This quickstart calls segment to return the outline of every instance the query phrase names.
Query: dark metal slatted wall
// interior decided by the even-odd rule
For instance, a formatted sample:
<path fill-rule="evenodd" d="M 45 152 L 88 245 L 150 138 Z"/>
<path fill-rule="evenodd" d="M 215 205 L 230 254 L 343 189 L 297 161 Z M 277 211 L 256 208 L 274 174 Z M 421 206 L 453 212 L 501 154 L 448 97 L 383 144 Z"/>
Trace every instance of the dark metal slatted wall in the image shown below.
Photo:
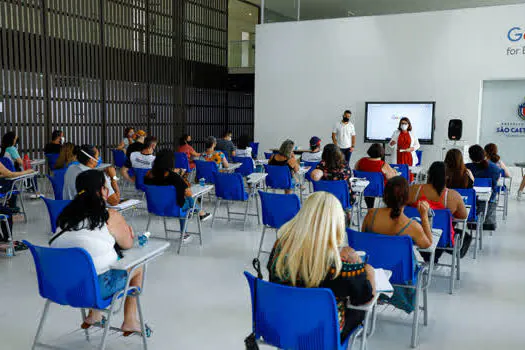
<path fill-rule="evenodd" d="M 80 144 L 91 143 L 102 148 L 104 157 L 109 157 L 109 150 L 119 144 L 125 126 L 146 129 L 159 138 L 160 147 L 175 147 L 179 135 L 185 131 L 192 134 L 197 143 L 202 142 L 206 136 L 220 134 L 226 128 L 234 129 L 236 133 L 253 131 L 253 116 L 239 116 L 229 113 L 228 104 L 238 104 L 239 98 L 228 93 L 227 54 L 227 0 L 0 0 L 0 134 L 14 129 L 20 137 L 22 152 L 29 152 L 30 157 L 40 157 L 53 129 L 58 128 L 65 130 L 67 140 Z"/>

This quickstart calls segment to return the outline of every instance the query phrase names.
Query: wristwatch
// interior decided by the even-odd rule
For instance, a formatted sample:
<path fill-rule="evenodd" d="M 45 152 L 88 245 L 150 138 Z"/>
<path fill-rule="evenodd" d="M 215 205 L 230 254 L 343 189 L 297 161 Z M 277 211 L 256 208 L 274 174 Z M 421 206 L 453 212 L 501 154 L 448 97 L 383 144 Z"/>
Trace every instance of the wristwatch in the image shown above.
<path fill-rule="evenodd" d="M 116 176 L 114 176 L 110 179 L 113 181 L 117 181 L 120 179 Z"/>

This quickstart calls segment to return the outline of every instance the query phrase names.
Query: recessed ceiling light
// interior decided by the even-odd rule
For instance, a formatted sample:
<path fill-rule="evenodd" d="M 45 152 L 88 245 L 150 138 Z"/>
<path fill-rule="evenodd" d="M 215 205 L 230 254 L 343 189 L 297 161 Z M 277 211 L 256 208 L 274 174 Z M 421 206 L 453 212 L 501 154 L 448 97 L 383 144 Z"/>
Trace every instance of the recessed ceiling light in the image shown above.
<path fill-rule="evenodd" d="M 249 13 L 249 16 L 252 16 L 252 13 Z"/>

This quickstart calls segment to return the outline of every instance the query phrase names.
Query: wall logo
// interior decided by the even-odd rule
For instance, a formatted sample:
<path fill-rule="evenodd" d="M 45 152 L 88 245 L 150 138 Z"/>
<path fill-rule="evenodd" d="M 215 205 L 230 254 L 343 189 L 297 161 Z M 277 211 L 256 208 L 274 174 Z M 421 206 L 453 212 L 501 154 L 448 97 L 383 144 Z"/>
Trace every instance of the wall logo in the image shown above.
<path fill-rule="evenodd" d="M 509 122 L 505 121 L 497 123 L 496 132 L 497 134 L 502 135 L 508 137 L 525 137 L 525 101 L 518 106 L 518 117 L 524 121 L 513 121 Z"/>
<path fill-rule="evenodd" d="M 518 110 L 518 114 L 521 119 L 525 120 L 525 102 L 520 105 L 519 104 Z"/>
<path fill-rule="evenodd" d="M 517 27 L 517 26 L 509 29 L 507 33 L 507 38 L 513 45 L 508 47 L 506 52 L 507 56 L 520 56 L 525 57 L 525 27 Z"/>

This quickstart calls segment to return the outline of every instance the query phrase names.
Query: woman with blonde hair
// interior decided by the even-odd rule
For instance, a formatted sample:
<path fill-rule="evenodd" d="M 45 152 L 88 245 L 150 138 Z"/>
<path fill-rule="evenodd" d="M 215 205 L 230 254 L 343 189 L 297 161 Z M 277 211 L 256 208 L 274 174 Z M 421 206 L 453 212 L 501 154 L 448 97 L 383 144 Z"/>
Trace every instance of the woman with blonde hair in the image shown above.
<path fill-rule="evenodd" d="M 55 164 L 55 169 L 60 169 L 69 167 L 70 164 L 76 161 L 77 161 L 77 159 L 75 151 L 75 145 L 72 143 L 66 143 L 62 145 L 59 155 Z"/>
<path fill-rule="evenodd" d="M 352 248 L 345 246 L 345 218 L 343 209 L 338 199 L 334 196 L 326 192 L 315 192 L 306 201 L 303 207 L 293 219 L 281 227 L 278 233 L 279 238 L 274 245 L 267 267 L 269 272 L 271 282 L 300 287 L 313 288 L 328 288 L 332 290 L 336 298 L 338 308 L 341 339 L 344 340 L 364 319 L 364 312 L 347 309 L 346 303 L 349 298 L 354 306 L 364 304 L 372 299 L 375 293 L 374 270 L 370 265 L 364 263 Z"/>

